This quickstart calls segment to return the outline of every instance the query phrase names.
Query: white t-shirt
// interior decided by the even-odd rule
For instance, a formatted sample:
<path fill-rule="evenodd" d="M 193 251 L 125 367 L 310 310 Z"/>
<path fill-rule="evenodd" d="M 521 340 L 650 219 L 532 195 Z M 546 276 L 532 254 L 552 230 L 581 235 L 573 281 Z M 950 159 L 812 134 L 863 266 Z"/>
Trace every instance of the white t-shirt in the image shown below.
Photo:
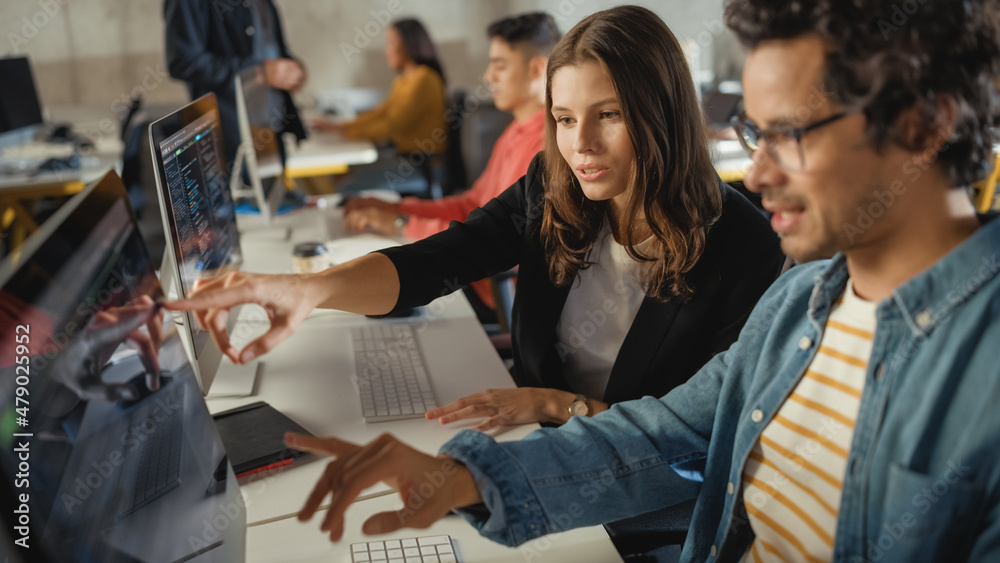
<path fill-rule="evenodd" d="M 639 280 L 639 263 L 628 256 L 626 249 L 615 241 L 606 221 L 588 258 L 594 264 L 578 273 L 572 285 L 556 329 L 557 351 L 564 364 L 564 372 L 573 391 L 602 401 L 618 353 L 645 296 Z M 636 246 L 640 251 L 651 243 L 651 238 Z"/>

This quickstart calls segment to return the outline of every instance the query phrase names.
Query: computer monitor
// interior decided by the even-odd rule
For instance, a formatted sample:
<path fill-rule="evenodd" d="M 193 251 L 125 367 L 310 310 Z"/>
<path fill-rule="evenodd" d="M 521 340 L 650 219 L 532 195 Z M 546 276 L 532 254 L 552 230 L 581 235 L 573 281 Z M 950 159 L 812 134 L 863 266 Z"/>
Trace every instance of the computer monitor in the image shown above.
<path fill-rule="evenodd" d="M 238 270 L 242 264 L 242 254 L 236 222 L 234 205 L 228 187 L 228 178 L 216 97 L 210 93 L 151 124 L 149 131 L 157 188 L 166 240 L 161 278 L 175 290 L 177 298 L 189 296 L 196 280 L 213 278 Z M 206 395 L 222 363 L 235 369 L 211 340 L 209 333 L 201 328 L 189 312 L 178 316 L 189 344 L 201 388 Z M 242 368 L 251 382 L 256 373 L 257 365 Z M 235 311 L 230 317 L 232 327 L 237 315 Z"/>
<path fill-rule="evenodd" d="M 703 105 L 709 125 L 728 125 L 731 117 L 737 114 L 737 110 L 742 99 L 741 95 L 714 91 L 706 94 L 703 98 Z"/>
<path fill-rule="evenodd" d="M 42 112 L 29 60 L 25 57 L 0 58 L 0 74 L 3 78 L 4 85 L 0 90 L 0 146 L 9 146 L 13 144 L 23 144 L 31 141 L 37 130 L 43 123 Z"/>
<path fill-rule="evenodd" d="M 25 242 L 21 252 L 0 265 L 0 337 L 8 344 L 0 348 L 0 427 L 0 462 L 3 529 L 0 556 L 4 561 L 159 561 L 226 562 L 244 559 L 246 511 L 233 471 L 171 319 L 161 307 L 162 292 L 120 178 L 111 172 L 70 200 Z"/>
<path fill-rule="evenodd" d="M 277 214 L 284 195 L 282 158 L 279 146 L 281 141 L 275 130 L 281 123 L 281 115 L 274 115 L 271 108 L 280 107 L 281 99 L 276 91 L 267 85 L 262 66 L 256 65 L 239 72 L 235 79 L 236 104 L 240 135 L 240 141 L 230 180 L 230 188 L 234 197 L 252 197 L 261 213 L 270 223 Z M 243 181 L 245 174 L 250 186 L 246 187 Z M 268 188 L 264 189 L 264 180 L 270 180 Z"/>

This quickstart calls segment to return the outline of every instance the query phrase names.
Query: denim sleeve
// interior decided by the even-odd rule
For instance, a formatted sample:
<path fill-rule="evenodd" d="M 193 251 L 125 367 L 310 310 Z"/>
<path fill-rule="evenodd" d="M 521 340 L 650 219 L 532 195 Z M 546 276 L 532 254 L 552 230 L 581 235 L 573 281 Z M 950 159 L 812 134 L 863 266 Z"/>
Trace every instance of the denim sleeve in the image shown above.
<path fill-rule="evenodd" d="M 696 496 L 700 489 L 716 405 L 726 367 L 725 353 L 718 355 L 690 381 L 659 400 L 651 397 L 616 404 L 609 410 L 591 418 L 574 418 L 560 428 L 543 428 L 516 442 L 497 443 L 486 434 L 466 429 L 443 446 L 442 451 L 469 467 L 485 502 L 481 506 L 459 511 L 485 537 L 505 545 L 518 545 L 542 535 L 612 521 L 666 507 Z"/>

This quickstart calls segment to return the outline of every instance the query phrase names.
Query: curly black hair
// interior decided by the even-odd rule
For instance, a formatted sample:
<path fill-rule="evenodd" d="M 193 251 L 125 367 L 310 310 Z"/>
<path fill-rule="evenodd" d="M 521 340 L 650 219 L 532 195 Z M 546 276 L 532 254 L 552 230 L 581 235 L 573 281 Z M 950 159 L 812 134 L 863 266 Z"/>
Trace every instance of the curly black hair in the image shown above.
<path fill-rule="evenodd" d="M 487 35 L 490 39 L 498 37 L 504 40 L 513 47 L 522 47 L 526 49 L 530 56 L 539 56 L 548 57 L 562 36 L 555 21 L 552 16 L 545 12 L 530 12 L 504 18 L 489 25 L 487 29 Z"/>
<path fill-rule="evenodd" d="M 750 50 L 764 41 L 787 39 L 814 34 L 822 39 L 827 47 L 825 86 L 834 101 L 851 110 L 863 111 L 868 120 L 868 137 L 877 150 L 891 142 L 912 150 L 922 150 L 935 124 L 937 96 L 950 96 L 957 103 L 958 117 L 954 134 L 938 155 L 938 162 L 954 186 L 966 186 L 986 176 L 992 165 L 993 145 L 997 142 L 1000 123 L 1000 95 L 996 82 L 1000 74 L 1000 0 L 745 0 L 726 0 L 725 23 Z M 908 139 L 894 127 L 901 112 L 914 106 L 920 109 L 926 130 Z"/>

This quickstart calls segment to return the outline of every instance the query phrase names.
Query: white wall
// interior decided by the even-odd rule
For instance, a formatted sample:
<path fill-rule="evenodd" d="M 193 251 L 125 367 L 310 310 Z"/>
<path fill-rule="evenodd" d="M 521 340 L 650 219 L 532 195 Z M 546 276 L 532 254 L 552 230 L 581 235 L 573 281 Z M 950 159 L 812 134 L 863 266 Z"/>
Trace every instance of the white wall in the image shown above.
<path fill-rule="evenodd" d="M 78 105 L 111 107 L 135 91 L 143 91 L 151 104 L 180 104 L 188 99 L 183 85 L 166 77 L 163 55 L 162 0 L 4 0 L 0 5 L 0 56 L 25 53 L 31 58 L 43 103 L 49 106 Z M 589 13 L 620 3 L 596 0 L 276 0 L 284 20 L 283 26 L 290 49 L 307 64 L 311 79 L 299 102 L 309 103 L 321 89 L 355 86 L 387 89 L 393 74 L 385 67 L 382 51 L 385 16 L 421 18 L 439 46 L 450 86 L 474 87 L 487 61 L 486 25 L 500 17 L 517 12 L 542 9 L 551 12 L 564 32 Z M 660 15 L 678 36 L 701 46 L 700 67 L 717 70 L 734 64 L 732 37 L 721 24 L 722 0 L 683 1 L 679 0 L 643 1 L 636 1 Z"/>

